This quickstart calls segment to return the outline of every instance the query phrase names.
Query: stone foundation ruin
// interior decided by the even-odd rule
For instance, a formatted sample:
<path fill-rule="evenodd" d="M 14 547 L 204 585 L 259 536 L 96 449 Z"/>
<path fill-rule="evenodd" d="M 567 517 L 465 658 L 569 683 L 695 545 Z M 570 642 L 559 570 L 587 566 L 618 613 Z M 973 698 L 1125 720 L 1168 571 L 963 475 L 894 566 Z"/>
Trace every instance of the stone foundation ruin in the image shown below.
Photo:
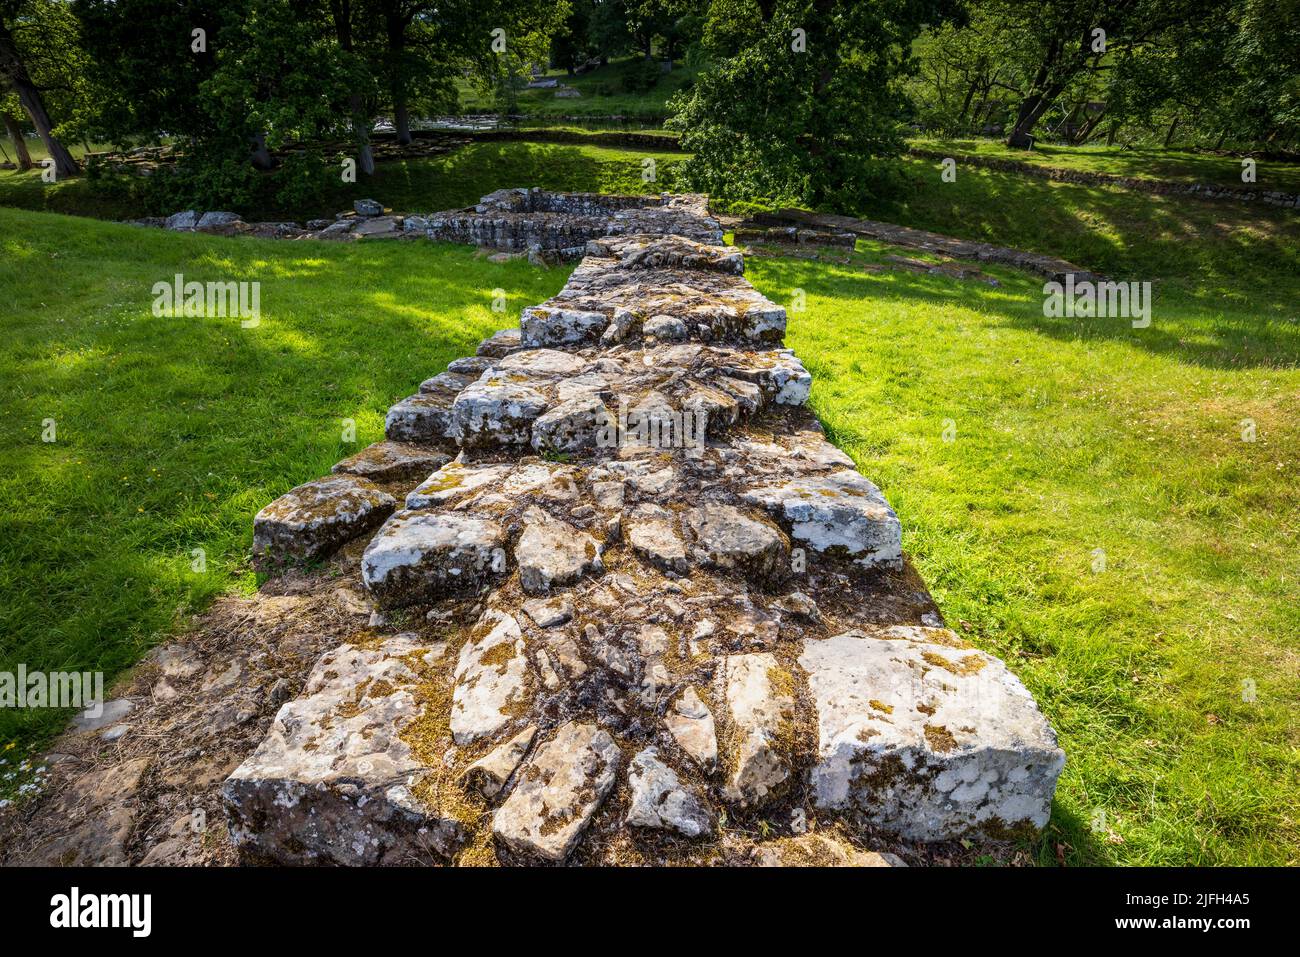
<path fill-rule="evenodd" d="M 379 608 L 369 628 L 320 657 L 300 695 L 282 705 L 266 738 L 222 789 L 232 837 L 246 859 L 295 863 L 379 864 L 452 859 L 462 863 L 898 863 L 897 857 L 860 851 L 881 836 L 917 843 L 1031 833 L 1045 826 L 1064 756 L 1032 697 L 1004 664 L 948 629 L 902 551 L 900 521 L 877 487 L 827 438 L 806 405 L 812 378 L 783 340 L 787 313 L 748 284 L 740 251 L 726 246 L 701 197 L 624 198 L 500 190 L 472 209 L 429 218 L 439 237 L 515 250 L 536 246 L 585 254 L 564 288 L 388 410 L 385 439 L 268 505 L 255 517 L 255 560 L 270 570 L 358 548 L 361 584 Z"/>

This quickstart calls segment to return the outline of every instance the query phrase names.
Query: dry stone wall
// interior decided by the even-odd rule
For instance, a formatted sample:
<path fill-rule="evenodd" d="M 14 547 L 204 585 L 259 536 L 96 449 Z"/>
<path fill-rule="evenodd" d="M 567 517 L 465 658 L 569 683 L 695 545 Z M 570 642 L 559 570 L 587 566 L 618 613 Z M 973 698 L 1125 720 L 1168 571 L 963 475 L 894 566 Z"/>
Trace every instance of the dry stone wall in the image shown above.
<path fill-rule="evenodd" d="M 271 571 L 343 548 L 361 548 L 360 581 L 378 607 L 369 629 L 321 657 L 300 696 L 284 704 L 262 744 L 228 779 L 222 793 L 233 839 L 246 858 L 291 863 L 377 864 L 450 858 L 463 863 L 639 863 L 734 860 L 719 822 L 754 821 L 750 862 L 898 863 L 893 855 L 865 854 L 829 835 L 893 835 L 908 842 L 1004 836 L 1044 826 L 1064 756 L 1029 694 L 1004 664 L 945 628 L 924 586 L 903 557 L 899 519 L 878 488 L 829 442 L 806 405 L 812 377 L 783 344 L 786 313 L 743 279 L 744 264 L 696 197 L 672 197 L 652 208 L 609 201 L 602 216 L 646 231 L 593 236 L 564 289 L 392 406 L 386 440 L 338 464 L 332 475 L 292 490 L 255 517 L 255 559 Z M 482 216 L 513 219 L 520 232 L 553 229 L 550 217 L 597 216 L 602 199 L 509 191 L 484 198 Z"/>

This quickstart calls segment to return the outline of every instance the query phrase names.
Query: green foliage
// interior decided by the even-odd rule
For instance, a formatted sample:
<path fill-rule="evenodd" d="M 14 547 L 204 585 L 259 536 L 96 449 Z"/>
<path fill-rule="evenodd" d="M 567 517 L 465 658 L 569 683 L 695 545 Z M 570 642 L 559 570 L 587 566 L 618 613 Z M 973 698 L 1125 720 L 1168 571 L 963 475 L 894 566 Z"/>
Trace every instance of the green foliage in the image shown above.
<path fill-rule="evenodd" d="M 917 121 L 928 131 L 945 136 L 985 133 L 1018 125 L 1022 133 L 1078 144 L 1105 136 L 1108 142 L 1144 145 L 1166 141 L 1204 146 L 1282 146 L 1300 141 L 1300 74 L 1293 54 L 1300 42 L 1300 0 L 1051 0 L 1035 5 L 1012 0 L 971 0 L 964 20 L 933 25 L 919 38 L 914 49 L 919 68 L 907 87 Z M 1098 27 L 1105 31 L 1105 50 L 1096 48 Z"/>
<path fill-rule="evenodd" d="M 1245 147 L 1263 144 L 1275 145 L 1300 142 L 1300 71 L 1296 68 L 1295 51 L 1300 48 L 1300 0 L 1240 0 L 1213 5 L 1200 17 L 1171 26 L 1164 49 L 1133 51 L 1120 63 L 1108 95 L 1116 117 L 1141 128 L 1165 128 L 1177 117 L 1181 122 L 1180 142 Z"/>
<path fill-rule="evenodd" d="M 80 42 L 79 24 L 67 3 L 60 0 L 24 0 L 10 6 L 18 15 L 10 14 L 17 29 L 15 36 L 23 61 L 33 81 L 40 90 L 43 104 L 56 122 L 53 131 L 57 138 L 67 141 L 78 139 L 86 133 L 88 121 L 92 113 L 94 92 L 86 78 L 86 57 Z M 14 116 L 23 115 L 16 96 L 6 95 L 4 78 L 0 75 L 0 100 Z"/>
<path fill-rule="evenodd" d="M 657 85 L 663 72 L 657 61 L 640 59 L 622 74 L 621 83 L 623 90 L 630 93 L 644 93 L 649 91 Z"/>
<path fill-rule="evenodd" d="M 712 4 L 703 42 L 713 67 L 699 76 L 693 89 L 674 101 L 670 127 L 681 132 L 683 147 L 694 154 L 683 172 L 692 186 L 723 198 L 791 200 L 816 205 L 849 206 L 886 188 L 888 180 L 875 160 L 901 150 L 899 78 L 908 62 L 906 52 L 925 19 L 939 15 L 942 4 L 901 0 L 867 4 L 838 0 L 808 9 L 801 3 L 783 0 L 761 7 L 750 0 L 729 0 Z"/>

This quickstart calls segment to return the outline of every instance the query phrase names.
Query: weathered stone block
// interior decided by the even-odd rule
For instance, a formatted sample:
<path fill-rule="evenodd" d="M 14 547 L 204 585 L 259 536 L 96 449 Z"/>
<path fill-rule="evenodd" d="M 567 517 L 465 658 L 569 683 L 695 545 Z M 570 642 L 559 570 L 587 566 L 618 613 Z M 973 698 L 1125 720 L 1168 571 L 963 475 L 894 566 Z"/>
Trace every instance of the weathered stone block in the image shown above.
<path fill-rule="evenodd" d="M 437 444 L 455 436 L 452 426 L 452 405 L 456 394 L 443 391 L 431 394 L 418 393 L 402 400 L 392 406 L 387 413 L 385 424 L 385 436 L 391 441 Z"/>
<path fill-rule="evenodd" d="M 411 792 L 430 770 L 417 759 L 402 734 L 419 715 L 418 679 L 408 660 L 429 650 L 413 639 L 397 635 L 372 650 L 345 645 L 323 656 L 312 670 L 301 697 L 282 706 L 265 740 L 224 783 L 222 793 L 233 843 L 243 854 L 284 864 L 369 865 L 423 861 L 453 853 L 464 837 L 464 827 L 455 819 L 423 806 Z"/>
<path fill-rule="evenodd" d="M 510 796 L 496 812 L 493 825 L 495 837 L 507 847 L 520 854 L 552 862 L 562 862 L 573 849 L 597 809 L 614 787 L 621 757 L 618 746 L 607 732 L 593 725 L 570 722 L 560 727 L 552 740 L 542 745 L 529 763 L 525 765 Z"/>
<path fill-rule="evenodd" d="M 726 755 L 730 775 L 723 794 L 733 803 L 746 807 L 759 805 L 779 796 L 791 781 L 795 723 L 793 678 L 770 653 L 731 655 L 725 659 L 726 698 L 733 729 L 733 739 Z"/>
<path fill-rule="evenodd" d="M 369 481 L 354 475 L 342 474 L 320 479 L 297 487 L 261 509 L 254 518 L 253 556 L 255 560 L 263 562 L 306 561 L 319 557 L 381 524 L 394 510 L 397 501 Z"/>
<path fill-rule="evenodd" d="M 791 537 L 821 552 L 844 555 L 863 565 L 902 566 L 901 527 L 897 516 L 874 484 L 855 471 L 845 470 L 825 475 L 806 476 L 781 483 L 748 489 L 741 496 L 744 501 L 762 506 L 775 516 L 789 524 Z"/>
<path fill-rule="evenodd" d="M 549 403 L 545 395 L 528 385 L 514 381 L 510 373 L 492 371 L 465 389 L 455 399 L 452 414 L 452 434 L 463 447 L 473 449 L 497 446 L 526 446 L 530 443 L 533 423 L 547 408 Z"/>
<path fill-rule="evenodd" d="M 431 446 L 400 442 L 386 441 L 370 445 L 360 452 L 335 464 L 332 471 L 336 473 L 349 473 L 377 482 L 395 481 L 428 474 L 448 463 L 452 457 L 449 453 Z"/>
<path fill-rule="evenodd" d="M 456 744 L 463 746 L 484 737 L 494 735 L 508 724 L 514 710 L 526 704 L 530 681 L 524 643 L 518 622 L 512 615 L 490 608 L 475 627 L 474 632 L 460 651 L 455 670 L 450 725 Z"/>
<path fill-rule="evenodd" d="M 1014 832 L 1035 831 L 1045 826 L 1064 757 L 1052 730 L 1019 680 L 997 659 L 969 645 L 947 629 L 898 626 L 873 633 L 849 632 L 826 639 L 805 639 L 798 664 L 806 671 L 817 714 L 819 745 L 810 785 L 818 808 L 850 812 L 871 824 L 913 840 L 934 841 L 981 833 L 999 838 Z"/>
<path fill-rule="evenodd" d="M 365 549 L 362 558 L 362 575 L 365 586 L 382 604 L 391 606 L 433 600 L 446 595 L 475 590 L 505 573 L 506 532 L 497 522 L 464 514 L 404 510 L 396 513 L 383 525 Z"/>

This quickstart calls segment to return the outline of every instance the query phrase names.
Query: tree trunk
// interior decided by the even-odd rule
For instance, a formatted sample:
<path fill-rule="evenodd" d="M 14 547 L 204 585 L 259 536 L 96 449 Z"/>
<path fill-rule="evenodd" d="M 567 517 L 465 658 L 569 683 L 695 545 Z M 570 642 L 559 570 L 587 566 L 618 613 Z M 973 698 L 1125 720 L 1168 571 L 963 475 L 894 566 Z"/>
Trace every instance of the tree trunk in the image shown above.
<path fill-rule="evenodd" d="M 1008 137 L 1007 145 L 1012 148 L 1031 150 L 1033 143 L 1032 132 L 1039 120 L 1048 108 L 1049 102 L 1048 97 L 1038 94 L 1030 94 L 1022 103 L 1018 111 L 1016 123 Z"/>
<path fill-rule="evenodd" d="M 31 170 L 33 164 L 26 146 L 21 127 L 16 117 L 5 110 L 2 115 L 5 128 L 14 144 L 18 168 L 21 171 Z"/>
<path fill-rule="evenodd" d="M 1033 144 L 1032 133 L 1037 123 L 1074 75 L 1075 70 L 1064 76 L 1053 79 L 1054 69 L 1061 63 L 1066 41 L 1062 36 L 1054 36 L 1050 42 L 1038 67 L 1029 91 L 1019 108 L 1017 118 L 1006 144 L 1011 148 L 1030 149 Z"/>
<path fill-rule="evenodd" d="M 18 95 L 20 103 L 29 115 L 50 156 L 54 161 L 54 167 L 58 176 L 73 176 L 79 172 L 79 167 L 66 149 L 52 134 L 52 123 L 45 109 L 39 93 L 19 55 L 16 45 L 6 24 L 0 19 L 0 72 L 8 76 L 9 84 Z"/>
<path fill-rule="evenodd" d="M 271 170 L 274 166 L 274 160 L 266 145 L 266 136 L 264 132 L 260 132 L 252 138 L 252 162 L 255 168 L 265 171 Z"/>
<path fill-rule="evenodd" d="M 369 121 L 365 115 L 364 101 L 360 93 L 354 93 L 349 96 L 349 108 L 353 130 L 358 146 L 358 168 L 368 175 L 372 175 L 375 169 L 373 155 L 369 140 Z M 353 51 L 353 43 L 351 25 L 351 0 L 331 0 L 331 9 L 340 50 L 350 55 Z"/>
<path fill-rule="evenodd" d="M 385 26 L 387 37 L 391 97 L 394 111 L 394 125 L 398 144 L 407 145 L 412 141 L 409 120 L 407 81 L 403 66 L 409 21 L 403 14 L 398 4 L 385 4 Z"/>
<path fill-rule="evenodd" d="M 410 130 L 409 113 L 404 91 L 394 90 L 394 124 L 396 132 L 397 144 L 406 145 L 412 143 L 412 138 Z"/>
<path fill-rule="evenodd" d="M 960 128 L 966 120 L 978 83 L 978 79 L 971 82 L 968 88 L 958 117 L 955 126 Z"/>
<path fill-rule="evenodd" d="M 1092 137 L 1106 115 L 1107 108 L 1105 107 L 1098 113 L 1091 117 L 1087 117 L 1086 105 L 1084 111 L 1085 119 L 1076 138 L 1076 143 L 1087 143 Z"/>
<path fill-rule="evenodd" d="M 360 94 L 354 94 L 349 97 L 349 105 L 353 119 L 352 124 L 358 143 L 358 168 L 367 175 L 372 175 L 375 171 L 375 165 L 369 137 L 368 121 L 365 117 L 363 100 Z"/>
<path fill-rule="evenodd" d="M 1174 137 L 1180 122 L 1180 118 L 1176 115 L 1173 120 L 1170 126 L 1164 141 L 1164 149 L 1170 149 Z"/>
<path fill-rule="evenodd" d="M 1108 131 L 1106 141 L 1107 147 L 1111 147 L 1114 145 L 1120 126 L 1119 120 L 1113 120 Z"/>

